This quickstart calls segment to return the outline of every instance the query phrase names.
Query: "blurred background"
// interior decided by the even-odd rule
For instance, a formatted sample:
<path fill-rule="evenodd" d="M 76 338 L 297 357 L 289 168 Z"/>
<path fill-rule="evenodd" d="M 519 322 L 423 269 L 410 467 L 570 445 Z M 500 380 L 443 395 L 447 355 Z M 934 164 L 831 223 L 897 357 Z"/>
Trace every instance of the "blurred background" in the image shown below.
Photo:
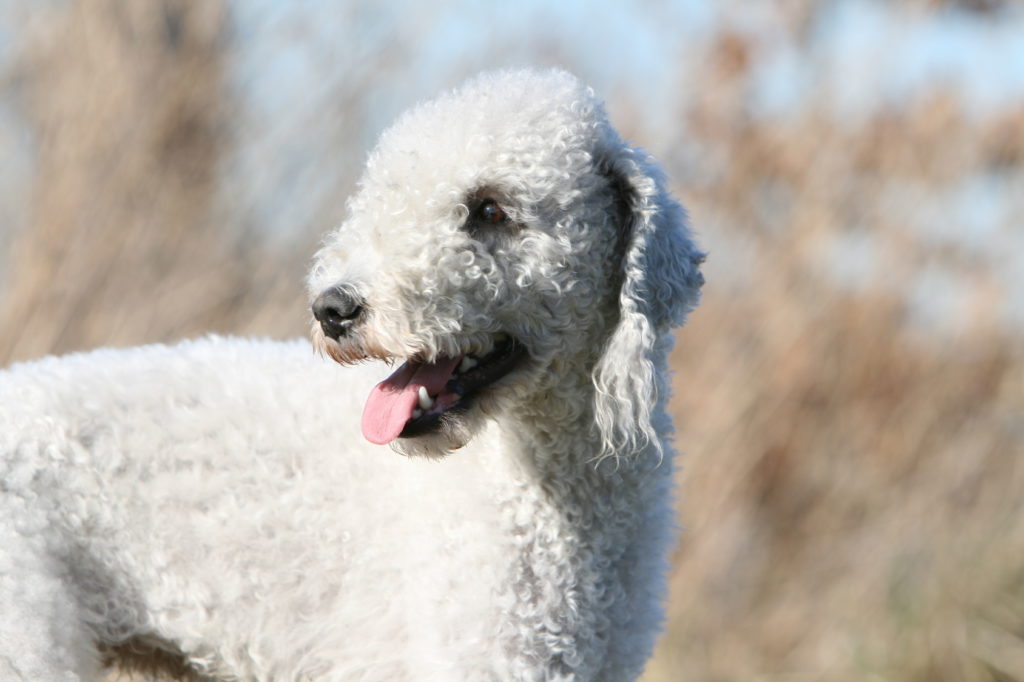
<path fill-rule="evenodd" d="M 1024 8 L 995 0 L 762 0 L 435 2 L 216 0 L 0 0 L 0 364 L 93 347 L 173 340 L 214 331 L 285 338 L 306 334 L 308 316 L 302 275 L 320 236 L 344 217 L 344 203 L 371 143 L 400 110 L 487 67 L 557 64 L 575 72 L 603 93 L 619 130 L 662 160 L 709 256 L 704 303 L 681 333 L 673 359 L 683 539 L 675 558 L 666 631 L 644 682 L 784 680 L 936 682 L 1024 680 L 1024 107 Z"/>

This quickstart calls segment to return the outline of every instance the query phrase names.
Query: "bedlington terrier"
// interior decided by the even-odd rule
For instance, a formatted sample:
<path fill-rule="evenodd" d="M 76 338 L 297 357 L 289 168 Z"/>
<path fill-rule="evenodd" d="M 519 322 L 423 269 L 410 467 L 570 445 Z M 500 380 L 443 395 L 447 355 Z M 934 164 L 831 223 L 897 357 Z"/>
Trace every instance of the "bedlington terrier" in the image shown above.
<path fill-rule="evenodd" d="M 667 556 L 673 538 L 671 424 L 666 412 L 669 335 L 699 298 L 701 254 L 691 241 L 684 214 L 650 157 L 620 140 L 593 93 L 564 71 L 511 71 L 485 75 L 404 115 L 379 140 L 341 227 L 326 238 L 308 277 L 316 346 L 338 363 L 312 353 L 309 344 L 217 338 L 127 350 L 104 350 L 15 366 L 0 377 L 0 680 L 96 680 L 107 657 L 132 652 L 178 657 L 194 672 L 224 680 L 563 680 L 620 682 L 637 678 L 649 656 L 662 620 Z"/>

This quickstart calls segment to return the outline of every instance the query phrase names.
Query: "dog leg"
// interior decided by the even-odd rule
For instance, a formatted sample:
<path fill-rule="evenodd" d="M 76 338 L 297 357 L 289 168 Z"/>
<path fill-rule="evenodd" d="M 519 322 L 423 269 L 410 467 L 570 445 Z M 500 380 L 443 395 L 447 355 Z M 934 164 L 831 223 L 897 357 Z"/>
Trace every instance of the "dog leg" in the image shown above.
<path fill-rule="evenodd" d="M 18 682 L 86 682 L 98 679 L 100 670 L 99 656 L 90 632 L 81 621 L 73 585 L 68 582 L 63 568 L 49 557 L 41 538 L 45 527 L 29 532 L 25 527 L 16 527 L 12 517 L 0 518 L 0 545 L 5 550 L 0 555 L 0 680 Z"/>

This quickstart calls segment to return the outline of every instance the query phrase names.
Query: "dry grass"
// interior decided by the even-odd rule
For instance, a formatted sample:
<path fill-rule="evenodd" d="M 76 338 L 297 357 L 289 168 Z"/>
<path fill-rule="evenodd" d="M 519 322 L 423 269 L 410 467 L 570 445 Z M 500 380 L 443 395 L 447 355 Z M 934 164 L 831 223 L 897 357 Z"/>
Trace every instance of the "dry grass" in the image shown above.
<path fill-rule="evenodd" d="M 1024 680 L 1024 606 L 1022 584 L 1024 463 L 1019 458 L 1024 440 L 1024 381 L 1019 343 L 994 335 L 972 333 L 941 349 L 928 346 L 904 330 L 899 305 L 884 297 L 831 295 L 825 304 L 803 304 L 793 289 L 774 281 L 743 302 L 713 294 L 685 334 L 675 362 L 678 418 L 683 424 L 681 446 L 685 451 L 681 518 L 687 529 L 672 580 L 673 595 L 669 630 L 649 679 Z"/>
<path fill-rule="evenodd" d="M 669 629 L 646 679 L 650 682 L 676 680 L 897 680 L 909 682 L 1024 680 L 1024 347 L 1019 334 L 1000 325 L 995 304 L 1010 293 L 988 278 L 984 260 L 911 230 L 891 204 L 890 187 L 912 180 L 934 197 L 974 173 L 995 169 L 1019 173 L 1024 155 L 1024 111 L 1002 112 L 984 121 L 968 121 L 953 98 L 939 93 L 851 129 L 814 110 L 782 122 L 757 122 L 742 114 L 748 68 L 742 39 L 724 36 L 714 57 L 705 94 L 690 113 L 690 124 L 706 145 L 727 160 L 715 182 L 684 191 L 699 226 L 703 214 L 748 250 L 734 262 L 744 273 L 709 283 L 706 301 L 683 334 L 674 360 L 677 420 L 681 428 L 684 539 L 674 571 Z M 963 319 L 935 327 L 922 324 L 904 295 L 925 267 L 942 267 L 964 286 Z M 879 248 L 880 273 L 851 288 L 839 285 L 823 255 L 836 237 L 868 232 Z"/>
<path fill-rule="evenodd" d="M 953 94 L 935 92 L 856 126 L 840 125 L 822 105 L 780 122 L 758 121 L 745 109 L 754 49 L 739 35 L 722 35 L 708 57 L 706 82 L 681 116 L 679 150 L 700 142 L 699 152 L 670 159 L 670 171 L 712 249 L 705 303 L 682 334 L 674 363 L 685 538 L 677 557 L 667 633 L 645 679 L 649 682 L 687 680 L 892 680 L 900 682 L 1024 680 L 1024 345 L 996 314 L 1003 292 L 982 256 L 909 229 L 900 190 L 910 182 L 928 201 L 976 172 L 1024 173 L 1024 111 L 1005 111 L 981 120 L 965 116 Z M 289 247 L 270 249 L 249 233 L 215 223 L 211 193 L 230 133 L 231 102 L 224 85 L 225 9 L 217 2 L 80 0 L 41 28 L 20 65 L 19 88 L 37 133 L 39 157 L 27 226 L 15 235 L 0 301 L 0 359 L 13 360 L 92 346 L 170 339 L 212 330 L 283 335 L 304 334 L 306 314 L 300 283 L 315 236 L 299 233 Z M 904 296 L 929 267 L 953 274 L 964 298 L 956 320 L 928 327 Z M 870 238 L 878 262 L 869 276 L 852 287 L 837 283 L 835 249 L 850 239 Z M 793 26 L 805 24 L 814 3 L 794 3 Z M 665 139 L 667 131 L 632 131 L 635 139 Z"/>
<path fill-rule="evenodd" d="M 64 12 L 55 12 L 30 45 L 21 65 L 23 95 L 39 140 L 37 175 L 31 200 L 31 224 L 15 238 L 9 260 L 11 269 L 0 307 L 0 358 L 19 359 L 105 344 L 125 345 L 215 331 L 299 332 L 306 317 L 300 302 L 302 269 L 314 240 L 300 234 L 307 253 L 267 253 L 266 249 L 213 222 L 210 214 L 218 163 L 228 133 L 230 107 L 222 80 L 222 47 L 225 40 L 224 9 L 219 2 L 178 2 L 123 3 L 112 0 L 80 0 Z"/>

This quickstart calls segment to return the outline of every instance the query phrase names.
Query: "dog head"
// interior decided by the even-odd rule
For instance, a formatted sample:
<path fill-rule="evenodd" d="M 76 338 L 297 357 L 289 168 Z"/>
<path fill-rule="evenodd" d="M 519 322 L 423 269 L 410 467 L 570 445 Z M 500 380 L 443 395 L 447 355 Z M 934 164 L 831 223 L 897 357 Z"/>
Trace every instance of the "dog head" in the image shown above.
<path fill-rule="evenodd" d="M 343 364 L 374 357 L 402 364 L 370 394 L 363 414 L 363 433 L 372 442 L 389 443 L 408 453 L 439 454 L 465 444 L 488 414 L 495 414 L 564 391 L 597 395 L 587 410 L 607 451 L 621 452 L 654 440 L 650 417 L 660 394 L 656 364 L 667 332 L 697 300 L 700 255 L 690 242 L 682 209 L 669 196 L 653 162 L 621 141 L 592 92 L 566 72 L 511 71 L 479 76 L 456 91 L 410 110 L 385 132 L 369 159 L 347 218 L 318 251 L 308 281 L 314 316 L 314 345 Z"/>

